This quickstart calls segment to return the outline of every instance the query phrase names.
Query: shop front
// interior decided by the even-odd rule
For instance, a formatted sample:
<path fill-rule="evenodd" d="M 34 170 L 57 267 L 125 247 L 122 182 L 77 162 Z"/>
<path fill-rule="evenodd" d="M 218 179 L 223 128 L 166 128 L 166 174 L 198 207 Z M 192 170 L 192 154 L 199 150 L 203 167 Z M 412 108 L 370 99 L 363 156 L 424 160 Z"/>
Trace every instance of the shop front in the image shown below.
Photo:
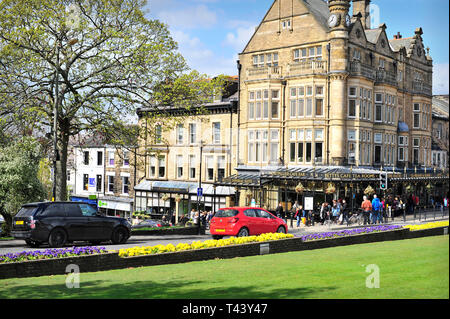
<path fill-rule="evenodd" d="M 174 222 L 179 220 L 182 215 L 188 215 L 191 210 L 211 211 L 215 212 L 217 209 L 233 205 L 234 189 L 229 187 L 218 186 L 208 183 L 203 183 L 201 194 L 198 191 L 198 183 L 194 183 L 173 181 L 152 181 L 146 180 L 135 187 L 135 211 L 144 211 L 152 216 L 152 218 L 162 218 L 163 215 Z"/>
<path fill-rule="evenodd" d="M 437 191 L 444 180 L 448 179 L 448 172 L 437 172 L 424 169 L 420 170 L 402 170 L 394 168 L 384 169 L 353 167 L 323 166 L 319 167 L 297 167 L 289 168 L 281 167 L 274 169 L 257 169 L 245 167 L 238 168 L 238 173 L 219 181 L 215 184 L 235 188 L 235 201 L 241 206 L 259 206 L 274 212 L 280 202 L 284 209 L 290 211 L 292 206 L 296 201 L 301 205 L 311 207 L 315 210 L 319 209 L 320 205 L 325 202 L 331 203 L 335 199 L 345 199 L 349 207 L 358 208 L 363 200 L 364 195 L 372 196 L 376 193 L 379 197 L 396 196 L 401 196 L 412 190 L 408 185 L 412 183 L 414 190 L 423 194 L 425 199 L 428 200 L 432 190 Z"/>

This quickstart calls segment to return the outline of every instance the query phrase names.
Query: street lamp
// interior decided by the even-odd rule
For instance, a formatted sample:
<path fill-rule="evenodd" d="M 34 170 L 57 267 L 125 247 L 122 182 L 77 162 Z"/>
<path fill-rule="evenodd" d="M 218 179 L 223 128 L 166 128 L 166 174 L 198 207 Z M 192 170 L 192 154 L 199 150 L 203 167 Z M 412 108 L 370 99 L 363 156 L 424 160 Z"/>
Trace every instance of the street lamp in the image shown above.
<path fill-rule="evenodd" d="M 199 192 L 201 191 L 202 193 L 201 195 L 203 196 L 203 192 L 201 190 L 202 172 L 202 160 L 203 144 L 203 140 L 201 140 L 199 144 L 200 148 L 200 157 L 199 176 L 199 185 L 197 191 L 197 210 L 199 215 L 198 218 L 198 234 L 201 235 L 201 228 L 200 209 L 200 196 Z"/>

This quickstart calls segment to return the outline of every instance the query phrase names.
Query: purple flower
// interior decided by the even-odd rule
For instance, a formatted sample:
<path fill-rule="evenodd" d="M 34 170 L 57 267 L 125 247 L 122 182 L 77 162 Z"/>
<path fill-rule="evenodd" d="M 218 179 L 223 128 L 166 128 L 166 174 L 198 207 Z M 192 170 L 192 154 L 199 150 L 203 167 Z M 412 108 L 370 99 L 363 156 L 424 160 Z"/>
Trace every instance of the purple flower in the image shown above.
<path fill-rule="evenodd" d="M 301 237 L 303 241 L 309 241 L 321 239 L 334 238 L 345 237 L 360 234 L 376 232 L 387 231 L 402 228 L 402 226 L 394 225 L 381 225 L 377 226 L 355 229 L 351 229 L 333 232 L 328 232 L 312 234 L 305 235 Z"/>

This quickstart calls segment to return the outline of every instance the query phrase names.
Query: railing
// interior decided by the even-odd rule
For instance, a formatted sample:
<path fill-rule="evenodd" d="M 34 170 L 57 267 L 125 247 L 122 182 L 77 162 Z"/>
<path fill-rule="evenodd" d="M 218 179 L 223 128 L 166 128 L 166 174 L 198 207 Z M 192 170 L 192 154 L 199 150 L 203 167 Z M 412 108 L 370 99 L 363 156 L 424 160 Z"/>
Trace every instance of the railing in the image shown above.
<path fill-rule="evenodd" d="M 247 78 L 247 80 L 262 79 L 278 78 L 281 77 L 282 71 L 282 67 L 280 66 L 267 66 L 263 67 L 256 67 L 248 68 L 246 72 Z"/>
<path fill-rule="evenodd" d="M 367 78 L 373 81 L 376 77 L 375 69 L 371 66 L 360 62 L 361 61 L 352 61 L 350 64 L 350 71 L 351 75 L 358 76 L 362 76 Z"/>
<path fill-rule="evenodd" d="M 414 93 L 430 95 L 432 95 L 432 87 L 430 84 L 423 82 L 418 81 L 414 81 L 412 87 Z"/>
<path fill-rule="evenodd" d="M 325 60 L 308 60 L 304 61 L 298 62 L 291 64 L 288 65 L 288 72 L 289 76 L 303 75 L 310 74 L 317 74 L 326 73 L 327 61 Z"/>
<path fill-rule="evenodd" d="M 381 69 L 380 69 L 376 71 L 376 78 L 375 82 L 380 83 L 384 83 L 395 86 L 398 86 L 397 77 L 395 73 L 391 72 Z"/>

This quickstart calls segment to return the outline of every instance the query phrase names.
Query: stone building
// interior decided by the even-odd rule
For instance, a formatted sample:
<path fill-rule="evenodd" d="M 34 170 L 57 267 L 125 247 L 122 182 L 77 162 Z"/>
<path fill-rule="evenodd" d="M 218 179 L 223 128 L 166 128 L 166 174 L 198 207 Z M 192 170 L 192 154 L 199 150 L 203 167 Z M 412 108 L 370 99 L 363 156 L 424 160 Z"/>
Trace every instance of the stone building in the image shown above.
<path fill-rule="evenodd" d="M 438 168 L 448 168 L 449 164 L 449 107 L 448 96 L 433 96 L 432 117 L 432 166 Z"/>
<path fill-rule="evenodd" d="M 162 214 L 176 217 L 188 214 L 192 209 L 215 210 L 219 207 L 230 206 L 234 197 L 234 189 L 230 187 L 214 186 L 214 182 L 230 175 L 234 169 L 237 138 L 235 134 L 238 119 L 237 114 L 237 79 L 230 77 L 224 93 L 211 103 L 197 107 L 193 107 L 188 110 L 171 107 L 163 108 L 141 108 L 137 110 L 140 124 L 145 126 L 145 117 L 152 117 L 162 111 L 170 117 L 180 119 L 174 129 L 167 130 L 163 128 L 165 124 L 163 119 L 154 128 L 155 134 L 140 143 L 140 154 L 146 153 L 143 166 L 139 171 L 139 183 L 134 187 L 135 193 L 135 210 L 147 212 L 158 218 Z M 198 188 L 202 189 L 200 195 Z"/>
<path fill-rule="evenodd" d="M 133 198 L 134 194 L 133 185 L 135 185 L 135 158 L 132 151 L 125 149 L 118 149 L 105 143 L 104 139 L 98 135 L 94 135 L 83 138 L 73 145 L 74 164 L 71 170 L 73 190 L 69 200 L 76 201 L 82 201 L 97 205 L 99 210 L 107 215 L 127 217 L 131 217 L 133 210 Z"/>
<path fill-rule="evenodd" d="M 392 183 L 394 193 L 401 192 L 401 181 L 410 171 L 416 173 L 431 166 L 432 80 L 432 59 L 423 42 L 421 27 L 416 28 L 411 37 L 404 37 L 398 33 L 390 40 L 386 32 L 387 24 L 371 25 L 370 0 L 353 0 L 353 9 L 350 13 L 350 0 L 275 0 L 246 46 L 239 55 L 239 76 L 240 80 L 237 173 L 218 184 L 238 187 L 244 196 L 235 196 L 240 205 L 248 205 L 254 198 L 261 205 L 273 210 L 280 200 L 289 208 L 289 204 L 300 197 L 293 190 L 303 182 L 319 203 L 325 199 L 325 187 L 337 189 L 326 198 L 345 197 L 356 191 L 360 194 L 371 182 L 374 189 L 379 190 L 379 180 L 386 174 L 396 176 L 396 183 Z"/>

